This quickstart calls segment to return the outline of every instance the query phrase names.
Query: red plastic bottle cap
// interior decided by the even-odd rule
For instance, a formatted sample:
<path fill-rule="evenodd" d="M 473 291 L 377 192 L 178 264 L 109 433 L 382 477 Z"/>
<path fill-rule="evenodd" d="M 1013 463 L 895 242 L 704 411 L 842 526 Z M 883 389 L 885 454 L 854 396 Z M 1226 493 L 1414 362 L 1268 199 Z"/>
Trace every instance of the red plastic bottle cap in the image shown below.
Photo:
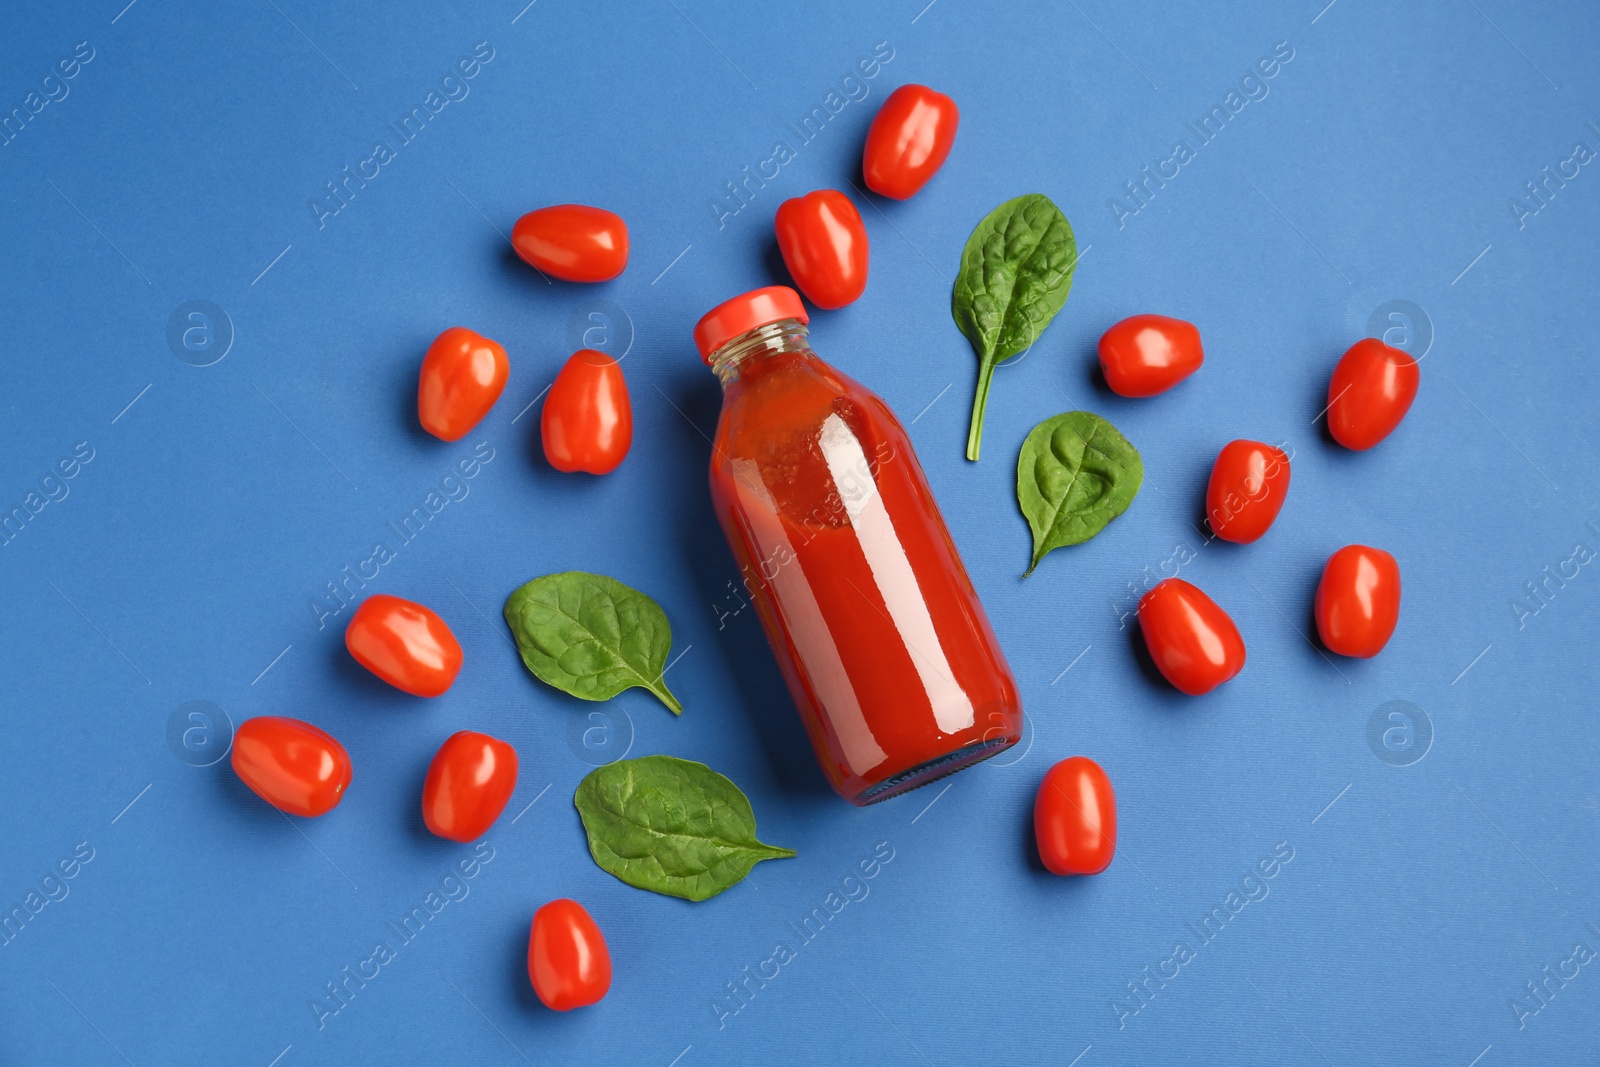
<path fill-rule="evenodd" d="M 709 364 L 711 355 L 730 340 L 753 329 L 786 319 L 795 319 L 806 324 L 809 319 L 800 297 L 793 289 L 783 286 L 769 286 L 750 291 L 728 300 L 712 309 L 701 318 L 694 329 L 694 340 L 703 359 Z"/>

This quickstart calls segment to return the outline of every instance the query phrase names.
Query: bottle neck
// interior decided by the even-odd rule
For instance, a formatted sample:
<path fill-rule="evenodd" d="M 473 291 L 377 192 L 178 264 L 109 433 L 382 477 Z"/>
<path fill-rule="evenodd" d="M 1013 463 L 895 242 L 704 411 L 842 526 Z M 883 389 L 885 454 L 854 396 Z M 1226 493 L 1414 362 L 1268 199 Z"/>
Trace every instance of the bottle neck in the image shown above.
<path fill-rule="evenodd" d="M 784 353 L 803 353 L 814 356 L 808 341 L 809 331 L 806 325 L 797 319 L 783 319 L 756 328 L 734 338 L 711 354 L 709 365 L 725 389 L 750 369 L 752 364 L 767 356 Z"/>

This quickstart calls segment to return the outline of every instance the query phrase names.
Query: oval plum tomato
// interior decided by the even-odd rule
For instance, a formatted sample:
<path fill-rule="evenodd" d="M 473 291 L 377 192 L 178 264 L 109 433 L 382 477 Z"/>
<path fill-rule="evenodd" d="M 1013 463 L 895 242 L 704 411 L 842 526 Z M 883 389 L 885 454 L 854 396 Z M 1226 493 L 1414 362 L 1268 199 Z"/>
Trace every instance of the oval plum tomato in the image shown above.
<path fill-rule="evenodd" d="M 1329 650 L 1345 656 L 1367 658 L 1374 656 L 1385 647 L 1397 624 L 1401 597 L 1401 579 L 1397 562 L 1391 554 L 1377 548 L 1356 544 L 1339 549 L 1328 559 L 1315 596 L 1315 615 L 1320 638 Z"/>
<path fill-rule="evenodd" d="M 539 908 L 532 921 L 528 954 L 528 971 L 532 985 L 539 998 L 549 1009 L 565 1011 L 594 1004 L 606 995 L 612 979 L 612 967 L 607 945 L 596 923 L 581 905 L 571 899 L 556 899 Z"/>
<path fill-rule="evenodd" d="M 1160 672 L 1176 688 L 1191 696 L 1203 695 L 1237 675 L 1245 664 L 1246 650 L 1238 630 L 1229 615 L 1197 587 L 1180 579 L 1170 578 L 1158 583 L 1142 597 L 1137 608 L 1140 628 L 1150 654 Z"/>
<path fill-rule="evenodd" d="M 543 273 L 574 282 L 601 282 L 611 280 L 623 272 L 628 259 L 629 241 L 626 223 L 615 213 L 595 207 L 568 204 L 543 208 L 524 214 L 513 226 L 512 243 L 519 256 Z"/>
<path fill-rule="evenodd" d="M 360 664 L 389 684 L 415 696 L 436 697 L 449 689 L 460 672 L 463 656 L 461 647 L 444 620 L 424 605 L 386 594 L 374 594 L 360 605 L 347 626 L 345 639 L 348 650 Z"/>
<path fill-rule="evenodd" d="M 1090 875 L 1100 873 L 1110 865 L 1115 849 L 1117 825 L 1114 794 L 1109 778 L 1097 763 L 1087 757 L 1075 756 L 1056 763 L 1044 776 L 1035 799 L 1034 820 L 1037 846 L 1041 860 L 1048 870 L 1057 875 Z"/>
<path fill-rule="evenodd" d="M 1223 447 L 1213 467 L 1206 492 L 1206 513 L 1213 532 L 1222 539 L 1241 544 L 1254 542 L 1265 534 L 1281 511 L 1289 488 L 1291 471 L 1288 456 L 1278 448 L 1255 441 L 1236 440 Z"/>
<path fill-rule="evenodd" d="M 418 392 L 418 413 L 423 429 L 444 441 L 456 441 L 472 430 L 489 412 L 502 394 L 509 374 L 509 363 L 503 346 L 464 327 L 452 327 L 442 332 L 430 346 L 422 364 Z"/>
<path fill-rule="evenodd" d="M 425 824 L 434 835 L 464 843 L 480 838 L 499 817 L 515 790 L 519 762 L 514 748 L 509 744 L 484 734 L 471 731 L 460 731 L 449 737 L 434 756 L 424 783 L 422 806 Z"/>
<path fill-rule="evenodd" d="M 1151 314 L 1142 314 L 1127 318 L 1115 324 L 1103 334 L 1098 346 L 1099 360 L 1108 386 L 1119 395 L 1132 398 L 1150 397 L 1165 392 L 1199 369 L 1204 359 L 1199 331 L 1193 324 L 1184 320 Z"/>
<path fill-rule="evenodd" d="M 829 188 L 784 201 L 776 213 L 775 226 L 778 245 L 788 270 L 805 296 L 820 308 L 833 309 L 847 305 L 861 296 L 867 284 L 869 260 L 868 238 L 860 214 L 847 195 Z"/>
<path fill-rule="evenodd" d="M 1412 356 L 1375 338 L 1365 338 L 1350 347 L 1336 365 L 1329 383 L 1327 417 L 1329 431 L 1338 443 L 1352 450 L 1369 450 L 1389 435 L 1405 417 L 1415 398 L 1420 382 L 1420 366 Z"/>
<path fill-rule="evenodd" d="M 584 471 L 598 476 L 611 472 L 624 460 L 632 444 L 631 402 L 619 362 L 603 352 L 585 349 L 573 354 L 558 374 L 546 397 L 540 421 L 544 454 L 552 466 L 563 472 Z"/>
<path fill-rule="evenodd" d="M 261 798 L 285 813 L 305 817 L 321 816 L 338 805 L 353 776 L 349 754 L 336 739 L 314 725 L 288 717 L 262 716 L 246 720 L 237 728 L 232 745 L 231 766 L 240 779 Z"/>
<path fill-rule="evenodd" d="M 903 200 L 917 193 L 945 162 L 953 144 L 959 122 L 959 111 L 952 98 L 922 85 L 907 84 L 899 87 L 886 98 L 869 127 L 863 155 L 863 177 L 868 188 L 886 197 Z"/>

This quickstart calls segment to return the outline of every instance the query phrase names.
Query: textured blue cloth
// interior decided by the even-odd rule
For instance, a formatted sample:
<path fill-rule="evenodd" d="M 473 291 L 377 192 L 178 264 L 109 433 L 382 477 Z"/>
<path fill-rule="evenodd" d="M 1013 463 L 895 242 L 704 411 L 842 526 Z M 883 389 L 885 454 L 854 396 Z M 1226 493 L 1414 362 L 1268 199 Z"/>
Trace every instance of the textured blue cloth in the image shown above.
<path fill-rule="evenodd" d="M 0 673 L 6 749 L 0 781 L 0 1062 L 96 1064 L 528 1063 L 724 1064 L 1581 1063 L 1600 1042 L 1597 661 L 1600 615 L 1596 250 L 1600 219 L 1600 9 L 1581 3 L 1008 3 L 949 0 L 786 7 L 697 0 L 341 4 L 111 0 L 9 10 L 0 43 L 0 526 Z M 853 195 L 874 245 L 865 298 L 812 321 L 818 352 L 883 395 L 906 422 L 1019 681 L 1030 717 L 1026 745 L 986 766 L 870 810 L 853 810 L 825 787 L 712 516 L 704 478 L 719 393 L 689 340 L 697 316 L 733 293 L 784 279 L 770 224 L 781 200 L 829 185 Z M 593 764 L 657 751 L 705 761 L 749 792 L 764 839 L 799 851 L 699 905 L 632 890 L 594 867 L 570 796 Z M 506 595 L 530 577 L 567 568 L 604 572 L 652 595 L 672 619 L 679 720 L 639 689 L 596 706 L 566 698 L 525 673 L 499 615 Z M 1083 255 L 1070 301 L 1035 349 L 996 376 L 979 464 L 962 457 L 976 363 L 947 306 L 962 242 L 996 203 L 1046 192 L 1073 221 Z M 1033 424 L 1074 407 L 1103 413 L 1142 451 L 1148 478 L 1129 511 L 1089 544 L 1052 553 L 1027 581 L 1028 531 L 1014 504 L 1015 456 Z M 569 352 L 585 344 L 623 355 L 637 421 L 634 454 L 604 479 L 556 474 L 541 459 L 537 399 Z M 356 768 L 345 803 L 320 821 L 288 820 L 247 792 L 223 759 L 232 725 L 260 713 L 304 717 L 343 739 Z M 1250 649 L 1244 673 L 1209 697 L 1185 699 L 1154 675 L 1127 613 L 1144 586 L 1177 571 L 1232 613 Z M 351 661 L 340 639 L 351 601 L 377 590 L 423 601 L 442 613 L 466 648 L 460 682 L 434 702 L 392 691 Z M 1032 852 L 1031 800 L 1044 769 L 1072 753 L 1096 758 L 1115 782 L 1122 826 L 1115 863 L 1093 879 L 1052 878 Z M 853 191 L 865 129 L 888 90 L 915 80 L 953 95 L 963 120 L 949 163 L 911 202 Z M 429 836 L 417 800 L 431 753 L 463 727 L 516 744 L 523 775 L 508 812 L 476 849 Z M 1405 576 L 1401 624 L 1382 656 L 1356 663 L 1318 651 L 1310 603 L 1325 558 L 1352 541 L 1389 549 Z M 1425 356 L 1417 404 L 1393 437 L 1364 455 L 1335 447 L 1317 419 L 1337 356 L 1370 332 Z M 505 343 L 514 366 L 505 398 L 472 436 L 447 446 L 419 430 L 416 368 L 431 338 L 460 323 Z M 549 285 L 514 256 L 504 235 L 525 210 L 575 200 L 617 210 L 632 228 L 630 268 L 606 286 Z M 617 978 L 600 1006 L 560 1016 L 536 1002 L 523 963 L 532 911 L 559 895 L 582 900 L 607 934 Z M 1293 485 L 1276 528 L 1253 546 L 1207 543 L 1196 525 L 1212 458 L 1239 436 L 1293 450 Z M 1109 324 L 1143 311 L 1196 321 L 1208 352 L 1202 372 L 1158 399 L 1123 401 L 1095 380 L 1094 342 Z"/>

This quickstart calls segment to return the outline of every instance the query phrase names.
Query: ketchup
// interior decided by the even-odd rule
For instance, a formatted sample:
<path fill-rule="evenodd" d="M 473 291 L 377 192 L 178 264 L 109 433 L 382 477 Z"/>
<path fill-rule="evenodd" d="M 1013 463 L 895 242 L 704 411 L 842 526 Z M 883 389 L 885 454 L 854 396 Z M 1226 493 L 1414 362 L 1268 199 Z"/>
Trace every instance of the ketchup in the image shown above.
<path fill-rule="evenodd" d="M 694 330 L 699 351 L 723 384 L 724 398 L 710 465 L 711 496 L 743 579 L 828 781 L 849 802 L 863 806 L 903 793 L 1005 750 L 1021 737 L 1022 713 L 1015 681 L 943 521 L 905 429 L 878 396 L 820 360 L 808 344 L 807 314 L 795 291 L 770 286 L 737 297 L 708 312 Z"/>

